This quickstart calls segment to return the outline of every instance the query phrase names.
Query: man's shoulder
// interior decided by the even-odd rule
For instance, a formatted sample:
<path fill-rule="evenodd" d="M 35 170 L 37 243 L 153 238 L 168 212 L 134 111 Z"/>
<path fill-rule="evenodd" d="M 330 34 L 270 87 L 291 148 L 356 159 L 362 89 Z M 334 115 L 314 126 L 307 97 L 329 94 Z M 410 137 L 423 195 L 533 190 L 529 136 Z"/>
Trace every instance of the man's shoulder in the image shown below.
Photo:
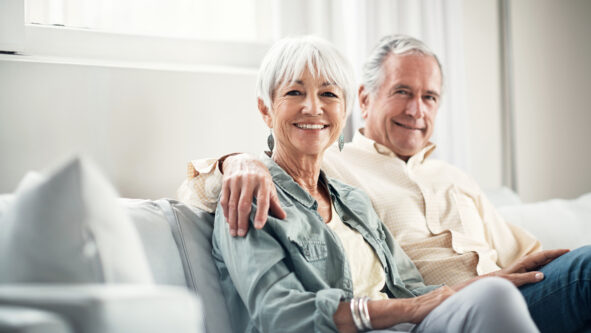
<path fill-rule="evenodd" d="M 424 161 L 424 167 L 428 170 L 430 174 L 436 174 L 440 177 L 444 177 L 448 179 L 452 182 L 466 186 L 475 190 L 480 190 L 480 187 L 476 181 L 469 173 L 462 169 L 446 161 L 440 159 L 434 158 L 430 158 Z"/>

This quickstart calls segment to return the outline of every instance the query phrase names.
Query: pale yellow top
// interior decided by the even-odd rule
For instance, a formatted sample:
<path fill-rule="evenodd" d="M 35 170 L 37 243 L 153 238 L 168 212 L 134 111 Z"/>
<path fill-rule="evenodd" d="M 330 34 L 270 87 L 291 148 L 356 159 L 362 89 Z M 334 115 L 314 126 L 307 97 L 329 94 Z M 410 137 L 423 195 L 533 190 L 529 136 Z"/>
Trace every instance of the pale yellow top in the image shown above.
<path fill-rule="evenodd" d="M 386 282 L 386 278 L 384 270 L 377 256 L 371 246 L 366 242 L 361 234 L 344 224 L 336 212 L 333 207 L 331 220 L 327 225 L 339 238 L 343 246 L 350 267 L 353 284 L 353 292 L 355 297 L 369 296 L 372 299 L 388 299 L 387 294 L 381 292 Z"/>
<path fill-rule="evenodd" d="M 334 146 L 326 151 L 322 168 L 327 175 L 364 190 L 369 196 L 379 216 L 423 275 L 426 285 L 445 283 L 451 286 L 474 276 L 488 273 L 509 265 L 522 256 L 540 250 L 542 245 L 525 230 L 505 222 L 485 196 L 477 184 L 465 173 L 443 161 L 427 158 L 436 147 L 431 144 L 405 162 L 387 148 L 367 138 L 358 132 L 351 143 L 346 144 L 342 153 Z M 219 191 L 219 173 L 215 163 L 206 168 L 196 160 L 189 164 L 189 177 L 178 191 L 179 200 L 213 212 Z M 194 165 L 208 172 L 197 176 Z M 200 196 L 204 196 L 206 200 L 200 201 Z M 205 181 L 210 178 L 217 181 Z"/>

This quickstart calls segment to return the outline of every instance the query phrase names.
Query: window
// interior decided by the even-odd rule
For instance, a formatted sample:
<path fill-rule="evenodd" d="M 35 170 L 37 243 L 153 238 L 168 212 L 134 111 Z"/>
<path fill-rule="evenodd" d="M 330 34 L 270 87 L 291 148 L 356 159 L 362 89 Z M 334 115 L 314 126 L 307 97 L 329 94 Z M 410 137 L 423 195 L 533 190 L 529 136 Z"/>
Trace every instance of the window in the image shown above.
<path fill-rule="evenodd" d="M 95 30 L 105 32 L 205 40 L 252 42 L 269 42 L 271 38 L 271 0 L 110 0 L 28 0 L 26 4 L 25 23 Z"/>

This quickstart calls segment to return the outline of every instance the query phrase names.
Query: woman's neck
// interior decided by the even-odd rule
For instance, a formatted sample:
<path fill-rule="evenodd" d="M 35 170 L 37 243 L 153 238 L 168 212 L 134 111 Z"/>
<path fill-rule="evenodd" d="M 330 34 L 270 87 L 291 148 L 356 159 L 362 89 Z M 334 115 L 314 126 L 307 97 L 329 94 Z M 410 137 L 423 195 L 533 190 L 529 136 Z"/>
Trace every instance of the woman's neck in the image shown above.
<path fill-rule="evenodd" d="M 279 146 L 273 151 L 272 159 L 285 171 L 301 186 L 311 194 L 313 195 L 318 193 L 318 181 L 320 172 L 320 168 L 322 160 L 322 155 L 302 155 L 286 154 Z"/>

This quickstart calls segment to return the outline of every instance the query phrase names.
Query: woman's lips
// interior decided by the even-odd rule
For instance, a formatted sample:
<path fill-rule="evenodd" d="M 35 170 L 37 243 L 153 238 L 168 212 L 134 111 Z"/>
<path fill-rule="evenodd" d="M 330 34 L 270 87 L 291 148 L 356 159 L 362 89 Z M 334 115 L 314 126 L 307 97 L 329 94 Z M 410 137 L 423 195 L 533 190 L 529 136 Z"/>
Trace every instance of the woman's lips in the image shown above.
<path fill-rule="evenodd" d="M 318 124 L 300 123 L 295 123 L 294 125 L 299 128 L 301 129 L 308 130 L 321 130 L 329 126 L 325 124 Z"/>

